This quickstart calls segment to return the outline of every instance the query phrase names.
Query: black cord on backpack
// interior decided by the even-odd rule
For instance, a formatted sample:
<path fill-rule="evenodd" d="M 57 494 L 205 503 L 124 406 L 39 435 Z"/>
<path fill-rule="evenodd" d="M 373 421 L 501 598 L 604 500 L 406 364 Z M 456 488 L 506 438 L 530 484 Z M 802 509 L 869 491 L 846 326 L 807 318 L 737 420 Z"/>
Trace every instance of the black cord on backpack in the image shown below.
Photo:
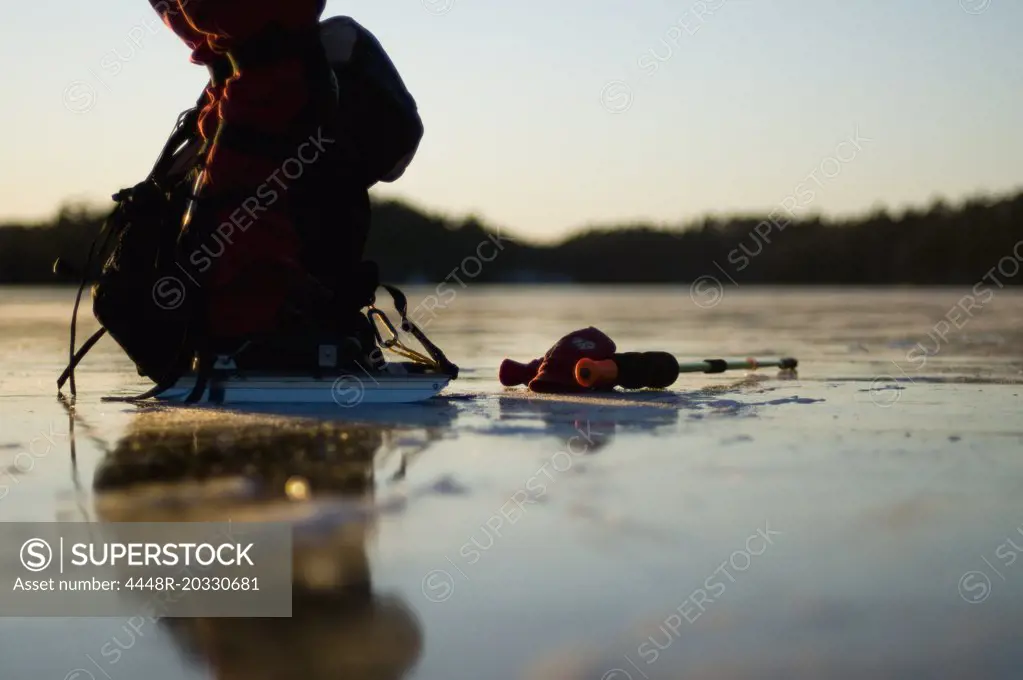
<path fill-rule="evenodd" d="M 105 252 L 109 243 L 114 230 L 108 228 L 110 221 L 116 216 L 121 207 L 119 205 L 103 225 L 91 244 L 84 268 L 81 272 L 81 280 L 77 292 L 73 309 L 70 327 L 69 358 L 69 365 L 58 379 L 57 383 L 59 395 L 66 381 L 70 381 L 70 390 L 73 398 L 77 396 L 76 385 L 74 371 L 76 366 L 88 352 L 105 333 L 105 329 L 102 329 L 89 338 L 80 350 L 76 350 L 77 326 L 77 321 L 80 304 L 85 288 L 88 284 L 97 252 Z M 58 259 L 54 266 L 55 274 L 67 265 Z M 118 201 L 124 198 L 124 190 L 113 195 L 113 200 Z M 102 237 L 102 243 L 97 251 L 97 245 Z"/>
<path fill-rule="evenodd" d="M 76 295 L 70 327 L 69 358 L 68 366 L 58 379 L 57 383 L 59 395 L 66 381 L 70 383 L 71 398 L 77 397 L 77 392 L 74 372 L 77 365 L 105 333 L 106 329 L 100 329 L 84 343 L 81 349 L 76 350 L 78 312 L 84 291 L 89 282 L 97 254 L 106 252 L 115 231 L 110 225 L 120 218 L 124 203 L 130 200 L 134 188 L 124 189 L 113 195 L 112 199 L 117 205 L 105 222 L 91 244 L 84 268 L 81 272 L 81 280 Z M 156 182 L 174 161 L 174 154 L 186 141 L 187 132 L 198 118 L 198 104 L 197 107 L 183 112 L 179 115 L 169 140 L 146 180 Z M 54 272 L 58 273 L 69 268 L 67 264 L 58 258 L 54 265 Z"/>

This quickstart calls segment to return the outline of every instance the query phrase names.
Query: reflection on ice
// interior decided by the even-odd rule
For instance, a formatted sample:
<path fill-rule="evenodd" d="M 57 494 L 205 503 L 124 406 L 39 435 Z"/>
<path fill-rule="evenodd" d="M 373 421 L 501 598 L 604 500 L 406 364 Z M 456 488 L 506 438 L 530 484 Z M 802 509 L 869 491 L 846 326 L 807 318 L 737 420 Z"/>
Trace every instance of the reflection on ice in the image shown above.
<path fill-rule="evenodd" d="M 194 410 L 159 409 L 141 413 L 96 469 L 94 481 L 96 516 L 104 522 L 179 521 L 289 521 L 295 526 L 293 569 L 293 616 L 289 619 L 162 619 L 161 624 L 184 653 L 216 678 L 276 679 L 285 677 L 318 678 L 356 677 L 380 680 L 401 678 L 415 665 L 422 649 L 422 629 L 415 615 L 400 598 L 375 592 L 367 550 L 374 528 L 373 500 L 378 458 L 387 452 L 395 431 L 373 425 L 354 425 L 277 417 L 212 414 Z"/>

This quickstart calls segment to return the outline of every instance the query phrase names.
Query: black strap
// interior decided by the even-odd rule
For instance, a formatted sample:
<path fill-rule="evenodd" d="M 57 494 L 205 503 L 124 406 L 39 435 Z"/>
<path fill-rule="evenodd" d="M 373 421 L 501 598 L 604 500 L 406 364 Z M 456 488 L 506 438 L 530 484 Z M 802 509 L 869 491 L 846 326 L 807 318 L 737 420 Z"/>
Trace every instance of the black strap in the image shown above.
<path fill-rule="evenodd" d="M 186 397 L 185 402 L 191 404 L 200 401 L 209 383 L 210 378 L 213 372 L 213 368 L 215 360 L 215 356 L 209 352 L 200 352 L 198 355 L 196 378 L 196 383 L 189 395 Z"/>
<path fill-rule="evenodd" d="M 222 405 L 225 401 L 226 395 L 224 380 L 227 375 L 226 371 L 213 370 L 209 378 L 209 391 L 208 402 L 212 404 Z"/>
<path fill-rule="evenodd" d="M 151 388 L 140 394 L 128 397 L 108 396 L 102 397 L 100 401 L 111 402 L 126 402 L 131 403 L 143 401 L 158 396 L 176 385 L 178 381 L 184 375 L 184 371 L 177 371 L 166 376 Z M 197 376 L 197 383 L 186 399 L 186 403 L 193 403 L 199 400 L 205 390 L 207 377 L 210 373 L 208 368 L 204 370 L 200 361 L 200 370 Z M 207 365 L 212 367 L 212 362 Z"/>
<path fill-rule="evenodd" d="M 407 317 L 407 299 L 403 292 L 393 286 L 382 284 L 383 288 L 391 295 L 394 305 L 400 316 L 402 330 L 411 334 L 425 348 L 432 359 L 437 362 L 443 372 L 453 379 L 457 379 L 459 372 L 459 367 L 448 360 L 441 349 L 429 340 L 425 334 Z"/>
<path fill-rule="evenodd" d="M 182 146 L 198 134 L 197 125 L 199 110 L 198 106 L 179 114 L 176 125 L 146 180 L 135 187 L 117 192 L 112 199 L 118 204 L 105 221 L 91 245 L 76 296 L 70 328 L 69 359 L 68 365 L 57 381 L 58 395 L 66 382 L 70 382 L 70 390 L 73 398 L 77 393 L 74 371 L 76 367 L 105 332 L 105 328 L 93 334 L 79 350 L 75 349 L 77 334 L 77 320 L 82 296 L 93 272 L 94 260 L 106 252 L 111 241 L 124 226 L 122 215 L 124 205 L 141 186 L 152 184 L 153 188 L 160 187 L 160 180 L 173 165 L 176 160 L 175 154 Z"/>
<path fill-rule="evenodd" d="M 174 386 L 176 379 L 172 380 L 166 380 L 160 383 L 140 394 L 128 397 L 108 396 L 101 397 L 101 401 L 108 402 L 127 402 L 132 403 L 145 400 L 159 395 Z"/>
<path fill-rule="evenodd" d="M 70 327 L 69 362 L 67 367 L 58 380 L 58 395 L 66 381 L 70 379 L 70 389 L 72 397 L 76 397 L 77 393 L 74 371 L 76 366 L 102 336 L 103 332 L 98 332 L 91 337 L 80 350 L 76 351 L 77 327 L 77 320 L 82 296 L 87 285 L 93 268 L 93 263 L 97 255 L 105 252 L 116 231 L 113 225 L 120 222 L 121 205 L 119 204 L 100 228 L 100 231 L 91 243 L 85 266 L 82 271 L 80 284 L 76 294 Z M 114 200 L 119 201 L 124 200 L 118 198 L 131 190 L 123 190 L 114 196 Z"/>
<path fill-rule="evenodd" d="M 106 328 L 102 328 L 95 332 L 71 358 L 68 366 L 61 375 L 57 381 L 58 393 L 70 378 L 72 382 L 71 388 L 73 396 L 75 392 L 73 376 L 74 369 L 92 348 L 106 333 Z"/>
<path fill-rule="evenodd" d="M 171 188 L 160 185 L 162 180 L 177 160 L 176 153 L 188 142 L 198 137 L 198 122 L 201 109 L 197 106 L 180 114 L 175 127 L 162 150 L 147 179 L 166 191 Z"/>

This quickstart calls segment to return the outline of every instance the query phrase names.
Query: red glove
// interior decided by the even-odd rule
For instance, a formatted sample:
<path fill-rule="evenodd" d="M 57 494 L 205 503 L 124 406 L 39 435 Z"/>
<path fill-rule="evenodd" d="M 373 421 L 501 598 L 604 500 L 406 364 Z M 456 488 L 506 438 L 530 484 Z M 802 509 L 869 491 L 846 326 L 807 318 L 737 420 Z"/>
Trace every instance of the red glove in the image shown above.
<path fill-rule="evenodd" d="M 583 358 L 602 360 L 611 358 L 616 351 L 615 343 L 606 335 L 594 327 L 589 327 L 566 335 L 553 346 L 543 358 L 535 360 L 527 365 L 507 359 L 500 365 L 499 378 L 503 385 L 508 386 L 527 384 L 532 391 L 546 393 L 584 392 L 589 390 L 580 386 L 576 381 L 574 373 L 576 363 Z"/>

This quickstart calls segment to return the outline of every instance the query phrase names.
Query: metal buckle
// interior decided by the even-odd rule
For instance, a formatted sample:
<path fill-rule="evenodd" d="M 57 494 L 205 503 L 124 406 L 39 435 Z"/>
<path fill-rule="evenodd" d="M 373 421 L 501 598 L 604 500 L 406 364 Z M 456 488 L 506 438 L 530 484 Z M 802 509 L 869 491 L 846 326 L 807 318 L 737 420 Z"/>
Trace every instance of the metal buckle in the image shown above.
<path fill-rule="evenodd" d="M 375 307 L 370 307 L 367 314 L 373 326 L 378 341 L 384 349 L 389 349 L 396 345 L 399 341 L 397 329 L 389 319 L 382 311 Z M 391 337 L 385 340 L 381 335 L 375 319 L 379 317 Z"/>

